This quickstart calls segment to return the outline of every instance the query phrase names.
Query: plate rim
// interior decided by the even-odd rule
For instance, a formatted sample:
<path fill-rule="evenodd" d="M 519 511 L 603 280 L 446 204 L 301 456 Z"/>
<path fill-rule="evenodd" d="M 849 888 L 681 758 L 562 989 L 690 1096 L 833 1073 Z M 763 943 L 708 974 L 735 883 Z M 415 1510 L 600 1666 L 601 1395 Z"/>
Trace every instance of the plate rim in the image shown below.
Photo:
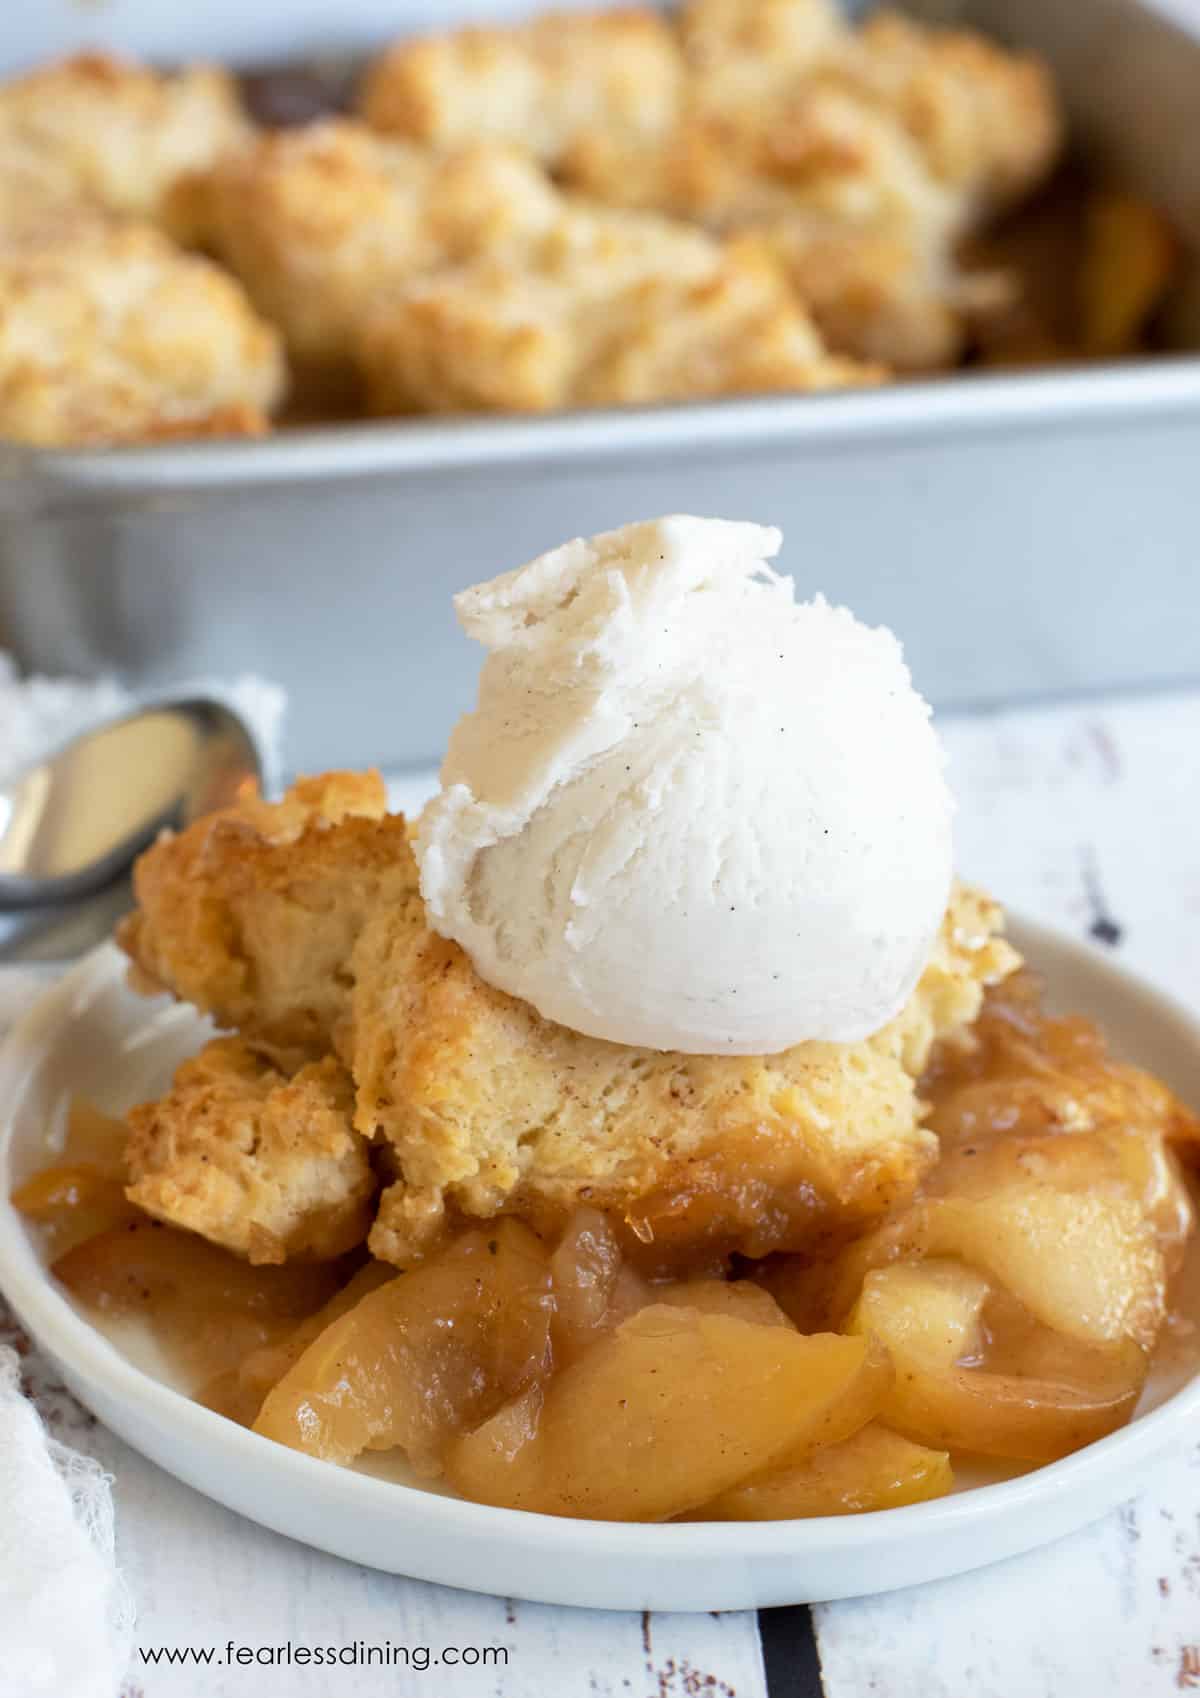
<path fill-rule="evenodd" d="M 642 1558 L 669 1557 L 686 1548 L 689 1559 L 732 1558 L 752 1562 L 794 1558 L 808 1545 L 831 1554 L 850 1554 L 862 1546 L 912 1537 L 926 1540 L 996 1513 L 1017 1514 L 1060 1488 L 1081 1493 L 1111 1477 L 1115 1465 L 1130 1476 L 1130 1496 L 1135 1492 L 1137 1466 L 1161 1459 L 1173 1442 L 1186 1443 L 1189 1420 L 1200 1413 L 1200 1370 L 1155 1408 L 1071 1455 L 1019 1475 L 924 1503 L 856 1514 L 768 1521 L 636 1523 L 566 1518 L 486 1505 L 372 1476 L 303 1455 L 225 1419 L 141 1369 L 77 1311 L 41 1263 L 28 1230 L 8 1199 L 15 1106 L 40 1058 L 43 1031 L 81 1014 L 89 1001 L 125 972 L 125 956 L 109 941 L 85 955 L 37 997 L 0 1042 L 0 1289 L 35 1342 L 55 1360 L 98 1382 L 121 1405 L 136 1404 L 190 1449 L 228 1449 L 244 1466 L 269 1463 L 283 1485 L 344 1499 L 346 1509 L 391 1514 L 411 1527 L 417 1517 L 436 1517 L 448 1536 L 502 1538 L 507 1545 L 567 1556 L 585 1538 L 593 1555 L 625 1555 L 633 1539 Z M 1007 909 L 1007 930 L 1035 965 L 1041 947 L 1137 999 L 1187 1038 L 1200 1056 L 1200 1017 L 1179 1000 L 1083 941 Z"/>

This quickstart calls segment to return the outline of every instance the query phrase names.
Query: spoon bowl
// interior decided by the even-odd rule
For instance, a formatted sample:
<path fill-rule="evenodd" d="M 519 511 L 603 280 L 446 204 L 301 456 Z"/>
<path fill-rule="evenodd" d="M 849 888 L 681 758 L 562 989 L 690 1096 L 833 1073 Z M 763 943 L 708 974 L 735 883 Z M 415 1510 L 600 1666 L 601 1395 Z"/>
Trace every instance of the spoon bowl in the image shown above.
<path fill-rule="evenodd" d="M 164 826 L 180 826 L 231 802 L 243 781 L 261 777 L 260 755 L 246 726 L 234 712 L 217 701 L 199 698 L 154 704 L 84 733 L 0 788 L 0 910 L 56 907 L 89 896 L 109 885 Z"/>

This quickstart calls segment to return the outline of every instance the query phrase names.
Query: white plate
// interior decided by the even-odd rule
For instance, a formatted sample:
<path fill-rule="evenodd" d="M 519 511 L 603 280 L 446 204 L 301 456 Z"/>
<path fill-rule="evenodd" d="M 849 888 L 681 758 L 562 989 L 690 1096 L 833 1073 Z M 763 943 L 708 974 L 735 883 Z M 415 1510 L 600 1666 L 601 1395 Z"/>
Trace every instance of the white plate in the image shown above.
<path fill-rule="evenodd" d="M 198 1490 L 279 1532 L 363 1564 L 453 1586 L 545 1602 L 616 1609 L 721 1610 L 831 1599 L 899 1587 L 969 1569 L 1044 1544 L 1098 1516 L 1136 1492 L 1148 1468 L 1194 1437 L 1200 1412 L 1200 1336 L 1153 1380 L 1131 1425 L 1059 1463 L 995 1484 L 976 1485 L 933 1503 L 860 1516 L 757 1524 L 620 1525 L 559 1519 L 477 1506 L 437 1492 L 317 1462 L 249 1433 L 195 1404 L 96 1330 L 49 1277 L 19 1216 L 6 1201 L 12 1186 L 51 1157 L 69 1099 L 80 1093 L 114 1110 L 160 1090 L 174 1065 L 203 1041 L 205 1025 L 185 1010 L 148 1004 L 125 989 L 122 957 L 107 945 L 84 960 L 30 1010 L 0 1051 L 0 1287 L 77 1396 L 127 1442 Z M 1053 1003 L 1101 1020 L 1118 1050 L 1159 1072 L 1186 1099 L 1200 1103 L 1200 1023 L 1098 954 L 1033 926 L 1014 926 L 1015 940 L 1046 977 Z M 1199 1294 L 1184 1300 L 1188 1317 L 1200 1323 Z"/>

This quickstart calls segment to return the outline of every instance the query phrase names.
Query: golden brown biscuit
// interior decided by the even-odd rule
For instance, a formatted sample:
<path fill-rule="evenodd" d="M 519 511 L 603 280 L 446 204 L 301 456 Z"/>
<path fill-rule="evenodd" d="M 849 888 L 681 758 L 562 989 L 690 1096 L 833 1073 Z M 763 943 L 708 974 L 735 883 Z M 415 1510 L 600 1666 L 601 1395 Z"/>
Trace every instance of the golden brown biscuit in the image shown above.
<path fill-rule="evenodd" d="M 219 68 L 198 64 L 170 76 L 104 54 L 84 54 L 41 67 L 0 85 L 0 178 L 11 187 L 4 199 L 11 208 L 14 182 L 24 186 L 31 203 L 39 207 L 87 203 L 115 213 L 156 220 L 165 216 L 168 199 L 178 181 L 211 165 L 219 156 L 244 144 L 252 129 L 241 107 L 232 75 Z"/>
<path fill-rule="evenodd" d="M 850 33 L 837 0 L 685 0 L 678 14 L 679 33 L 688 69 L 686 103 L 690 116 L 714 115 L 775 101 L 792 91 L 802 76 L 818 67 L 837 51 Z"/>
<path fill-rule="evenodd" d="M 852 1233 L 910 1194 L 937 1154 L 937 1140 L 921 1128 L 916 1082 L 933 1040 L 968 1023 L 978 1011 L 984 985 L 1009 973 L 1018 959 L 998 938 L 1000 911 L 972 892 L 956 891 L 937 953 L 909 1006 L 881 1033 L 861 1044 L 806 1043 L 772 1058 L 700 1057 L 640 1050 L 588 1038 L 542 1019 L 531 1007 L 482 983 L 462 950 L 428 930 L 419 900 L 374 912 L 354 955 L 353 1045 L 348 1053 L 357 1091 L 356 1125 L 365 1133 L 379 1132 L 395 1146 L 403 1178 L 385 1192 L 370 1240 L 373 1255 L 403 1264 L 435 1244 L 451 1217 L 515 1213 L 555 1227 L 579 1204 L 598 1206 L 620 1223 L 627 1246 L 654 1268 L 700 1264 L 735 1250 L 754 1256 Z"/>
<path fill-rule="evenodd" d="M 817 0 L 692 0 L 680 17 L 688 70 L 679 124 L 651 144 L 602 125 L 577 134 L 563 162 L 564 177 L 575 187 L 617 205 L 664 210 L 717 231 L 754 230 L 770 243 L 831 346 L 861 359 L 913 370 L 945 367 L 961 355 L 970 312 L 996 297 L 996 278 L 965 278 L 955 256 L 962 235 L 990 211 L 1036 186 L 1054 164 L 1062 123 L 1053 84 L 1040 61 L 1005 51 L 970 32 L 938 30 L 883 13 L 855 33 Z"/>
<path fill-rule="evenodd" d="M 180 834 L 164 836 L 138 860 L 133 880 L 139 908 L 121 926 L 118 940 L 134 962 L 136 983 L 150 993 L 166 989 L 212 1016 L 220 1026 L 235 1027 L 271 1045 L 315 1053 L 327 1051 L 349 1008 L 352 949 L 368 913 L 379 904 L 403 901 L 416 882 L 403 816 L 387 815 L 384 788 L 378 774 L 337 773 L 299 781 L 277 805 L 247 795 L 239 805 L 202 819 Z"/>
<path fill-rule="evenodd" d="M 638 206 L 658 206 L 717 231 L 755 232 L 772 247 L 832 347 L 859 358 L 911 370 L 950 364 L 960 352 L 964 330 L 954 246 L 962 228 L 962 201 L 931 175 L 910 135 L 888 115 L 839 88 L 813 81 L 775 114 L 758 109 L 688 120 L 663 147 L 630 156 L 596 135 L 581 142 L 569 163 L 578 185 L 604 199 L 621 199 Z"/>
<path fill-rule="evenodd" d="M 377 297 L 431 269 L 518 244 L 557 214 L 556 195 L 538 167 L 507 149 L 484 147 L 442 159 L 404 142 L 384 139 L 352 121 L 331 121 L 263 136 L 253 147 L 223 160 L 193 191 L 192 217 L 202 226 L 206 245 L 238 275 L 260 310 L 282 328 L 290 353 L 314 386 L 337 396 L 352 380 L 354 339 L 365 311 Z"/>
<path fill-rule="evenodd" d="M 542 235 L 511 257 L 486 257 L 467 267 L 437 272 L 380 301 L 364 321 L 358 354 L 374 411 L 537 410 L 568 405 L 576 397 L 581 377 L 623 333 L 629 316 L 629 297 L 647 280 L 667 274 L 683 284 L 710 275 L 720 253 L 705 233 L 650 214 L 627 214 L 556 196 L 553 218 Z"/>
<path fill-rule="evenodd" d="M 594 12 L 548 13 L 511 28 L 472 28 L 396 43 L 368 70 L 359 104 L 363 117 L 376 128 L 444 148 L 475 141 L 508 142 L 526 148 L 548 164 L 557 162 L 581 130 L 598 128 L 645 140 L 663 133 L 677 118 L 684 71 L 678 45 L 666 20 L 649 9 L 627 8 Z"/>
<path fill-rule="evenodd" d="M 111 223 L 97 213 L 78 211 L 47 217 L 0 242 L 0 436 L 47 446 L 124 442 L 152 436 L 259 432 L 283 393 L 284 369 L 278 337 L 252 310 L 238 284 L 206 259 L 185 254 L 150 226 Z"/>
<path fill-rule="evenodd" d="M 869 1041 L 897 1058 L 910 1077 L 919 1080 L 928 1067 L 935 1044 L 957 1037 L 970 1044 L 970 1030 L 980 1013 L 986 989 L 1007 979 L 1021 966 L 1021 958 L 1003 935 L 1004 916 L 998 904 L 981 890 L 957 881 L 942 925 L 916 991 L 892 1022 Z"/>
<path fill-rule="evenodd" d="M 348 1076 L 333 1058 L 303 1066 L 291 1076 L 241 1038 L 216 1039 L 178 1069 L 171 1090 L 159 1100 L 135 1108 L 128 1114 L 128 1198 L 153 1216 L 197 1233 L 257 1263 L 278 1263 L 290 1257 L 330 1259 L 358 1245 L 366 1235 L 375 1187 L 366 1142 L 352 1128 L 353 1089 Z"/>
<path fill-rule="evenodd" d="M 560 291 L 513 263 L 482 261 L 472 267 L 438 274 L 417 282 L 374 307 L 364 320 L 356 351 L 369 410 L 382 417 L 413 412 L 540 411 L 565 404 L 573 372 L 573 351 Z"/>
<path fill-rule="evenodd" d="M 535 411 L 572 406 L 677 400 L 769 390 L 804 390 L 877 380 L 881 374 L 828 355 L 814 326 L 795 299 L 780 264 L 757 243 L 722 244 L 693 228 L 647 214 L 606 211 L 566 198 L 561 217 L 547 236 L 528 248 L 519 261 L 487 260 L 415 283 L 375 307 L 365 320 L 358 350 L 370 403 L 376 412 L 501 410 Z"/>
<path fill-rule="evenodd" d="M 1029 192 L 1045 178 L 1059 154 L 1063 135 L 1063 115 L 1050 70 L 1036 55 L 1012 52 L 972 30 L 932 29 L 898 13 L 882 9 L 871 16 L 859 32 L 845 38 L 830 64 L 829 75 L 897 120 L 913 138 L 934 176 L 964 198 L 972 221 Z"/>
<path fill-rule="evenodd" d="M 577 400 L 585 405 L 641 403 L 773 392 L 801 392 L 852 387 L 885 381 L 885 367 L 830 354 L 815 324 L 788 285 L 787 275 L 765 244 L 752 236 L 725 243 L 719 264 L 709 276 L 684 285 L 669 277 L 654 278 L 630 298 L 627 327 L 580 381 Z"/>
<path fill-rule="evenodd" d="M 848 28 L 842 8 L 831 0 L 684 0 L 677 13 L 678 32 L 690 68 L 695 72 L 740 59 L 763 62 L 764 74 L 794 74 L 821 61 L 845 36 Z"/>
<path fill-rule="evenodd" d="M 967 286 L 954 257 L 963 215 L 959 199 L 930 176 L 908 134 L 889 118 L 833 88 L 818 87 L 793 103 L 786 120 L 774 127 L 758 150 L 748 202 L 761 195 L 761 229 L 831 346 L 905 370 L 923 370 L 950 365 L 962 354 Z"/>
<path fill-rule="evenodd" d="M 689 0 L 680 13 L 680 31 L 689 67 L 686 106 L 689 117 L 728 117 L 764 129 L 779 121 L 787 124 L 791 105 L 819 86 L 838 87 L 891 118 L 910 135 L 932 175 L 965 199 L 972 219 L 1028 191 L 1044 178 L 1058 154 L 1063 119 L 1049 68 L 1033 54 L 1014 52 L 972 30 L 936 28 L 888 9 L 874 10 L 859 29 L 850 30 L 830 0 Z"/>

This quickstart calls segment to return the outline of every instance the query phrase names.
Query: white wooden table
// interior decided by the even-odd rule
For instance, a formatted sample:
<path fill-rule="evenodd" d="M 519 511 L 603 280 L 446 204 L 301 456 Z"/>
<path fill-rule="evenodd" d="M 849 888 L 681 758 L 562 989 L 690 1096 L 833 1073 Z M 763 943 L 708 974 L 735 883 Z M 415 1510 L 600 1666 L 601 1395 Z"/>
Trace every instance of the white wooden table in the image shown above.
<path fill-rule="evenodd" d="M 60 1435 L 103 1461 L 114 1473 L 120 1555 L 138 1602 L 140 1649 L 241 1646 L 406 1644 L 419 1662 L 422 1647 L 502 1647 L 508 1660 L 488 1666 L 372 1667 L 175 1666 L 134 1663 L 126 1698 L 648 1698 L 820 1698 L 808 1611 L 774 1611 L 761 1633 L 756 1617 L 589 1614 L 476 1597 L 374 1573 L 292 1544 L 210 1503 L 135 1455 L 80 1410 L 30 1351 L 25 1361 L 42 1409 Z M 959 867 L 1027 914 L 1103 943 L 1186 1001 L 1200 1002 L 1200 694 L 1005 713 L 943 723 L 959 799 Z M 822 1607 L 813 1612 L 827 1698 L 1147 1698 L 1200 1688 L 1200 1452 L 1122 1513 L 1048 1550 L 967 1577 L 882 1598 Z M 0 1308 L 0 1341 L 15 1332 Z"/>

